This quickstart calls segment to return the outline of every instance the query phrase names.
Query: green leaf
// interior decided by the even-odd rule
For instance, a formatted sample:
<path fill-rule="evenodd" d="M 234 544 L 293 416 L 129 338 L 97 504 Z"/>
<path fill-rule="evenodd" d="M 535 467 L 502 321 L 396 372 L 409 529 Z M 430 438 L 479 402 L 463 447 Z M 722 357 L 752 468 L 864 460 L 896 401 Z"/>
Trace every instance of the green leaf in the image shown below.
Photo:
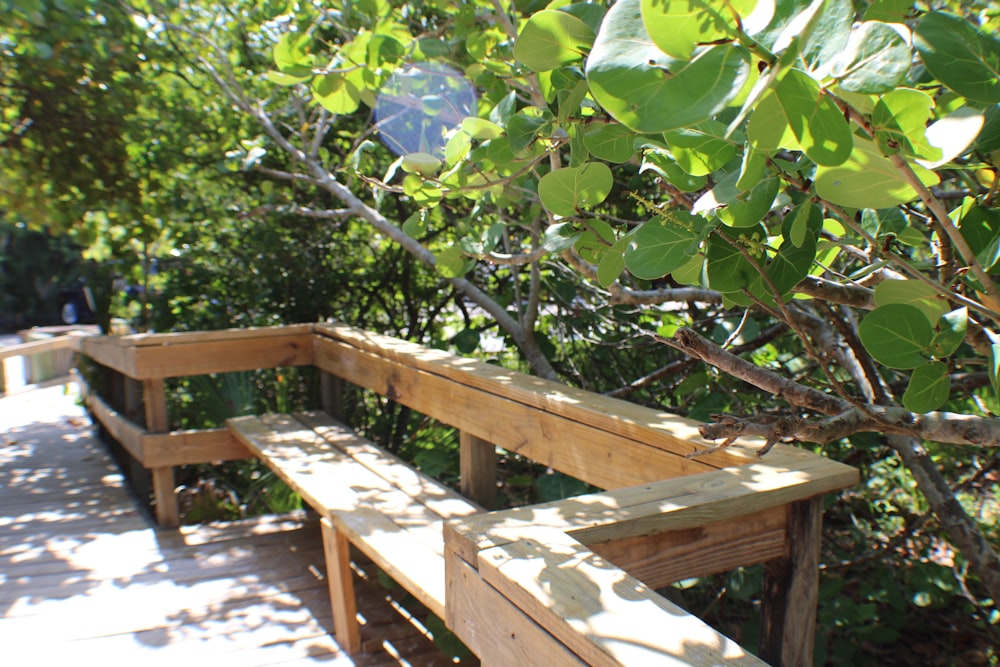
<path fill-rule="evenodd" d="M 549 252 L 560 252 L 573 246 L 579 239 L 582 234 L 569 223 L 559 223 L 548 226 L 543 236 L 542 243 L 542 247 Z"/>
<path fill-rule="evenodd" d="M 913 8 L 913 4 L 912 0 L 874 0 L 865 11 L 864 20 L 869 21 L 881 21 L 891 23 L 903 23 L 905 18 Z"/>
<path fill-rule="evenodd" d="M 890 368 L 906 369 L 915 368 L 926 362 L 934 332 L 924 313 L 914 306 L 900 303 L 895 303 L 878 307 L 867 315 L 859 324 L 859 336 L 868 353 L 878 362 Z"/>
<path fill-rule="evenodd" d="M 970 205 L 962 211 L 959 224 L 959 228 L 962 235 L 979 261 L 987 271 L 1000 269 L 1000 212 L 993 208 L 974 205 Z"/>
<path fill-rule="evenodd" d="M 831 63 L 840 57 L 850 38 L 850 31 L 854 18 L 854 9 L 850 0 L 824 0 L 818 14 L 810 21 L 810 27 L 801 51 L 802 58 L 810 70 L 822 74 Z"/>
<path fill-rule="evenodd" d="M 466 271 L 467 262 L 462 250 L 457 244 L 446 248 L 436 254 L 436 269 L 444 276 L 448 278 L 458 277 L 464 274 Z"/>
<path fill-rule="evenodd" d="M 459 353 L 466 354 L 471 354 L 475 352 L 479 345 L 481 336 L 478 330 L 470 328 L 466 328 L 454 336 L 451 341 Z"/>
<path fill-rule="evenodd" d="M 910 47 L 896 29 L 884 23 L 867 21 L 854 28 L 845 49 L 832 66 L 831 75 L 839 80 L 840 86 L 845 91 L 867 94 L 880 94 L 894 90 L 905 77 L 912 64 Z"/>
<path fill-rule="evenodd" d="M 915 413 L 924 413 L 939 409 L 948 399 L 950 392 L 950 379 L 947 365 L 941 362 L 929 362 L 915 368 L 902 398 L 903 407 Z"/>
<path fill-rule="evenodd" d="M 756 148 L 762 151 L 772 151 L 784 148 L 790 150 L 800 150 L 799 144 L 786 118 L 781 105 L 776 94 L 770 93 L 763 97 L 752 113 L 747 128 L 747 137 L 751 144 Z"/>
<path fill-rule="evenodd" d="M 303 33 L 289 32 L 282 34 L 275 46 L 273 54 L 276 65 L 280 71 L 289 73 L 300 74 L 302 68 L 312 68 L 312 57 L 307 53 L 312 43 L 312 38 L 309 34 Z"/>
<path fill-rule="evenodd" d="M 706 271 L 709 287 L 720 292 L 738 294 L 745 290 L 754 293 L 760 291 L 761 277 L 757 269 L 741 252 L 740 245 L 762 267 L 766 259 L 760 250 L 752 250 L 746 240 L 763 241 L 767 233 L 760 225 L 749 229 L 728 230 L 728 235 L 733 241 L 726 240 L 717 234 L 712 234 L 706 246 Z"/>
<path fill-rule="evenodd" d="M 548 173 L 539 181 L 538 193 L 543 205 L 554 214 L 565 216 L 577 215 L 578 210 L 595 206 L 603 202 L 611 191 L 613 184 L 613 174 L 606 164 L 598 162 L 588 162 L 579 167 L 564 168 Z"/>
<path fill-rule="evenodd" d="M 914 32 L 914 44 L 927 68 L 936 79 L 955 92 L 969 99 L 989 104 L 1000 103 L 1000 42 L 995 37 L 978 30 L 967 19 L 940 12 L 930 12 L 922 17 Z"/>
<path fill-rule="evenodd" d="M 879 148 L 885 155 L 901 152 L 906 155 L 922 158 L 937 159 L 942 155 L 940 149 L 935 149 L 929 142 L 926 135 L 927 124 L 931 117 L 934 106 L 933 98 L 921 91 L 902 88 L 887 93 L 880 98 L 873 109 L 871 119 L 876 131 L 876 140 Z"/>
<path fill-rule="evenodd" d="M 650 39 L 640 15 L 640 0 L 620 0 L 608 11 L 586 64 L 586 75 L 593 95 L 597 102 L 615 118 L 637 132 L 652 133 L 696 125 L 721 112 L 739 93 L 749 74 L 750 56 L 744 47 L 725 44 L 712 46 L 699 51 L 691 61 L 673 59 L 660 50 Z"/>
<path fill-rule="evenodd" d="M 879 153 L 875 145 L 865 139 L 855 138 L 853 151 L 847 161 L 838 166 L 817 168 L 814 181 L 817 193 L 824 199 L 836 204 L 853 208 L 872 208 L 877 209 L 894 207 L 917 198 L 917 194 L 894 165 Z M 913 169 L 920 181 L 929 186 L 939 183 L 939 179 L 934 173 L 915 165 Z"/>
<path fill-rule="evenodd" d="M 741 167 L 736 184 L 737 189 L 745 191 L 750 189 L 757 183 L 763 179 L 767 166 L 767 153 L 756 149 L 748 143 L 745 147 L 741 163 Z"/>
<path fill-rule="evenodd" d="M 994 392 L 1000 401 L 1000 344 L 992 344 L 990 352 L 990 362 L 988 368 L 989 378 Z"/>
<path fill-rule="evenodd" d="M 460 128 L 472 138 L 476 140 L 490 140 L 502 136 L 504 129 L 492 121 L 476 117 L 468 117 L 463 119 Z"/>
<path fill-rule="evenodd" d="M 787 294 L 807 276 L 816 257 L 818 237 L 822 227 L 822 215 L 819 208 L 807 201 L 793 212 L 787 215 L 783 223 L 782 233 L 784 240 L 775 256 L 768 264 L 766 269 L 771 281 L 779 292 L 783 295 Z"/>
<path fill-rule="evenodd" d="M 687 263 L 696 252 L 699 236 L 697 230 L 700 223 L 694 216 L 684 211 L 671 211 L 669 220 L 653 219 L 642 225 L 631 239 L 631 243 L 624 254 L 625 265 L 632 274 L 640 279 L 653 280 L 671 273 Z"/>
<path fill-rule="evenodd" d="M 752 227 L 758 224 L 770 210 L 780 188 L 779 180 L 774 177 L 768 177 L 758 182 L 749 191 L 741 191 L 736 185 L 739 173 L 733 172 L 697 200 L 691 211 L 697 214 L 713 213 L 729 227 L 742 228 Z"/>
<path fill-rule="evenodd" d="M 404 155 L 401 166 L 406 173 L 415 173 L 427 175 L 434 174 L 440 169 L 442 164 L 441 160 L 427 153 L 418 152 Z"/>
<path fill-rule="evenodd" d="M 628 237 L 623 237 L 611 246 L 598 264 L 597 272 L 598 282 L 602 287 L 606 288 L 615 282 L 625 269 L 626 265 L 624 257 L 624 252 L 629 240 Z"/>
<path fill-rule="evenodd" d="M 918 164 L 928 169 L 935 169 L 963 155 L 976 140 L 984 126 L 985 116 L 983 112 L 969 107 L 963 107 L 935 122 L 926 131 L 926 139 L 940 156 L 933 160 L 917 160 Z"/>
<path fill-rule="evenodd" d="M 548 71 L 581 60 L 593 43 L 595 36 L 590 27 L 580 19 L 566 12 L 561 11 L 543 10 L 531 16 L 520 32 L 515 43 L 513 54 L 518 61 L 535 71 Z"/>
<path fill-rule="evenodd" d="M 883 306 L 893 304 L 906 304 L 919 309 L 926 317 L 930 324 L 936 324 L 940 318 L 948 312 L 949 306 L 946 298 L 933 287 L 919 280 L 885 280 L 878 284 L 874 291 L 874 298 L 877 306 Z"/>
<path fill-rule="evenodd" d="M 331 73 L 317 80 L 312 87 L 317 100 L 322 106 L 332 113 L 337 114 L 350 114 L 358 109 L 361 99 L 361 91 L 353 81 L 346 75 L 339 73 Z"/>
<path fill-rule="evenodd" d="M 313 75 L 311 68 L 297 68 L 293 71 L 302 71 L 303 73 L 298 75 L 286 72 L 272 71 L 266 72 L 265 77 L 270 81 L 278 85 L 287 86 L 305 82 L 311 79 Z"/>
<path fill-rule="evenodd" d="M 735 39 L 738 34 L 734 12 L 738 13 L 741 18 L 748 17 L 757 4 L 757 0 L 733 0 L 726 2 L 715 0 L 641 0 L 641 14 L 644 25 L 658 47 L 672 57 L 685 60 L 690 58 L 697 46 L 727 39 Z"/>
<path fill-rule="evenodd" d="M 853 143 L 852 131 L 842 112 L 829 96 L 824 94 L 813 79 L 799 70 L 790 70 L 775 89 L 775 95 L 787 122 L 802 149 L 817 165 L 834 166 L 844 163 L 851 154 Z"/>
<path fill-rule="evenodd" d="M 507 133 L 510 143 L 510 147 L 514 154 L 522 153 L 528 148 L 549 121 L 545 117 L 523 113 L 517 113 L 510 118 L 507 125 Z"/>
<path fill-rule="evenodd" d="M 937 331 L 932 342 L 932 351 L 936 357 L 944 358 L 954 354 L 964 341 L 968 326 L 968 309 L 963 307 L 947 313 L 940 318 L 937 324 Z"/>
<path fill-rule="evenodd" d="M 654 149 L 649 149 L 643 152 L 643 160 L 639 172 L 653 171 L 658 174 L 671 185 L 684 192 L 696 192 L 701 190 L 707 182 L 707 176 L 696 177 L 689 174 L 679 167 L 674 159 L 665 151 Z"/>
<path fill-rule="evenodd" d="M 443 196 L 442 190 L 434 184 L 425 180 L 415 173 L 411 173 L 406 176 L 403 181 L 403 187 L 404 193 L 411 197 L 415 203 L 422 207 L 428 207 L 433 206 L 440 202 Z"/>
<path fill-rule="evenodd" d="M 723 166 L 737 154 L 737 147 L 733 142 L 725 139 L 725 126 L 714 120 L 709 120 L 696 126 L 665 132 L 664 136 L 677 163 L 685 172 L 694 176 L 703 176 L 709 174 Z"/>
<path fill-rule="evenodd" d="M 634 141 L 637 135 L 626 127 L 618 124 L 604 124 L 585 133 L 584 138 L 587 147 L 593 155 L 603 160 L 615 163 L 622 163 L 627 161 L 635 155 Z"/>
<path fill-rule="evenodd" d="M 575 244 L 574 248 L 584 260 L 593 264 L 598 264 L 611 247 L 616 241 L 614 231 L 606 222 L 599 220 L 590 220 L 587 224 L 587 229 L 580 235 Z"/>

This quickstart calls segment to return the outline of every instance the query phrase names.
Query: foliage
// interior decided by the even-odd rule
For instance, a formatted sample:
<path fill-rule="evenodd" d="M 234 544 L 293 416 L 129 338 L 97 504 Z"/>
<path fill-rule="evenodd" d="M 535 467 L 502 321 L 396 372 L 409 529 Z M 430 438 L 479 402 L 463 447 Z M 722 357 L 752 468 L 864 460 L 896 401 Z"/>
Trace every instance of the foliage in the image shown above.
<path fill-rule="evenodd" d="M 1000 43 L 993 4 L 759 0 L 622 0 L 612 3 L 374 0 L 316 5 L 272 2 L 221 7 L 198 2 L 134 3 L 125 53 L 146 53 L 135 70 L 153 93 L 109 107 L 127 122 L 125 153 L 130 173 L 126 195 L 117 200 L 93 188 L 73 195 L 77 235 L 103 257 L 128 257 L 129 279 L 156 288 L 155 327 L 162 329 L 264 324 L 332 318 L 522 367 L 599 391 L 652 404 L 707 422 L 702 434 L 723 446 L 739 435 L 801 444 L 862 467 L 867 483 L 830 508 L 827 579 L 834 602 L 821 609 L 831 657 L 847 662 L 901 628 L 900 618 L 942 605 L 973 620 L 987 637 L 997 623 L 996 484 L 1000 292 L 995 281 L 1000 233 L 996 210 Z M 353 421 L 444 477 L 454 476 L 454 438 L 437 433 L 398 405 L 358 396 Z M 508 495 L 528 500 L 569 482 L 514 473 Z M 16 11 L 7 30 L 26 53 L 43 27 Z M 43 153 L 25 152 L 2 173 L 26 176 Z M 906 595 L 865 584 L 888 570 Z M 55 62 L 30 52 L 40 81 Z M 899 537 L 890 560 L 874 546 Z M 152 258 L 164 259 L 161 277 L 150 280 Z M 723 585 L 752 595 L 736 574 Z M 945 539 L 959 554 L 941 557 Z M 872 621 L 883 637 L 864 635 Z M 123 147 L 112 132 L 107 147 Z"/>

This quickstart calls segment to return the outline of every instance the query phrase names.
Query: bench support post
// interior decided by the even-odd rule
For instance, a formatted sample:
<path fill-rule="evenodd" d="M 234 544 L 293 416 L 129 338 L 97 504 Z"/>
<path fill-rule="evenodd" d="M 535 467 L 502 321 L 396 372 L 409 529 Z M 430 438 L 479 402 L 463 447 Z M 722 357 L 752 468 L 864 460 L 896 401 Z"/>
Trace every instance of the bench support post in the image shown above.
<path fill-rule="evenodd" d="M 335 636 L 338 643 L 348 654 L 357 654 L 361 650 L 360 628 L 357 620 L 355 596 L 350 560 L 350 547 L 348 539 L 335 528 L 328 517 L 323 517 L 321 521 L 328 582 L 333 616 Z"/>
<path fill-rule="evenodd" d="M 177 527 L 180 523 L 179 508 L 175 488 L 174 470 L 171 466 L 151 469 L 155 512 L 158 524 L 162 527 Z M 147 430 L 152 433 L 165 433 L 170 431 L 164 379 L 151 379 L 142 381 L 142 393 L 145 410 L 145 421 Z"/>
<path fill-rule="evenodd" d="M 322 408 L 325 412 L 339 421 L 344 421 L 344 397 L 345 383 L 343 379 L 328 372 L 320 371 L 320 382 L 321 404 Z"/>
<path fill-rule="evenodd" d="M 819 588 L 818 575 L 822 521 L 822 495 L 810 499 L 790 504 L 787 509 L 787 556 L 764 563 L 760 641 L 760 658 L 777 667 L 798 667 L 812 665 Z"/>
<path fill-rule="evenodd" d="M 496 502 L 496 490 L 497 462 L 496 449 L 493 444 L 461 430 L 460 435 L 460 475 L 461 493 L 487 510 L 494 509 Z"/>

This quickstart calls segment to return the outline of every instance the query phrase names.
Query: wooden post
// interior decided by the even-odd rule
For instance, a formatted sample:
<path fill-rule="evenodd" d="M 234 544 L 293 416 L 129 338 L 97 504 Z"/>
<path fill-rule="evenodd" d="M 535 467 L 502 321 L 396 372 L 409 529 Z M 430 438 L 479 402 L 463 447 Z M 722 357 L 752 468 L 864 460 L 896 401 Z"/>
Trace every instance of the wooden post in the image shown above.
<path fill-rule="evenodd" d="M 787 556 L 764 563 L 760 639 L 760 658 L 777 667 L 807 667 L 812 664 L 819 588 L 818 575 L 822 521 L 822 495 L 810 499 L 790 504 L 787 508 Z"/>
<path fill-rule="evenodd" d="M 334 625 L 334 631 L 337 642 L 349 654 L 357 654 L 361 648 L 360 627 L 357 619 L 355 595 L 350 560 L 350 544 L 346 537 L 335 528 L 328 517 L 322 517 L 321 522 L 328 581 Z"/>
<path fill-rule="evenodd" d="M 497 460 L 496 449 L 493 444 L 463 431 L 460 434 L 460 465 L 461 493 L 487 510 L 494 509 L 496 502 L 496 486 Z"/>
<path fill-rule="evenodd" d="M 153 487 L 154 507 L 158 524 L 162 527 L 176 527 L 180 524 L 179 509 L 175 488 L 174 469 L 168 466 L 151 469 Z M 165 390 L 165 381 L 161 378 L 142 381 L 145 412 L 145 422 L 147 430 L 152 433 L 165 433 L 169 431 L 169 423 Z"/>
<path fill-rule="evenodd" d="M 343 379 L 328 372 L 320 371 L 321 406 L 325 412 L 339 421 L 344 421 L 344 397 L 345 383 Z"/>

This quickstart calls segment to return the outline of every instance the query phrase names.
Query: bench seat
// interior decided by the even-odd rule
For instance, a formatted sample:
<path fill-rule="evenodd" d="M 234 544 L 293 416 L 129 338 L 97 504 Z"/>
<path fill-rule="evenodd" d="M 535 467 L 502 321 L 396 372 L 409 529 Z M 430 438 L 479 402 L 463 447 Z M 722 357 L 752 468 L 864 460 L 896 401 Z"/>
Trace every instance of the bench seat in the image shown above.
<path fill-rule="evenodd" d="M 437 616 L 445 618 L 445 573 L 443 524 L 446 519 L 466 516 L 483 511 L 479 506 L 393 456 L 323 412 L 310 412 L 291 415 L 246 416 L 227 420 L 232 434 L 302 497 L 321 516 L 337 641 L 351 654 L 360 650 L 360 634 L 357 621 L 349 559 L 349 544 L 353 544 Z"/>

